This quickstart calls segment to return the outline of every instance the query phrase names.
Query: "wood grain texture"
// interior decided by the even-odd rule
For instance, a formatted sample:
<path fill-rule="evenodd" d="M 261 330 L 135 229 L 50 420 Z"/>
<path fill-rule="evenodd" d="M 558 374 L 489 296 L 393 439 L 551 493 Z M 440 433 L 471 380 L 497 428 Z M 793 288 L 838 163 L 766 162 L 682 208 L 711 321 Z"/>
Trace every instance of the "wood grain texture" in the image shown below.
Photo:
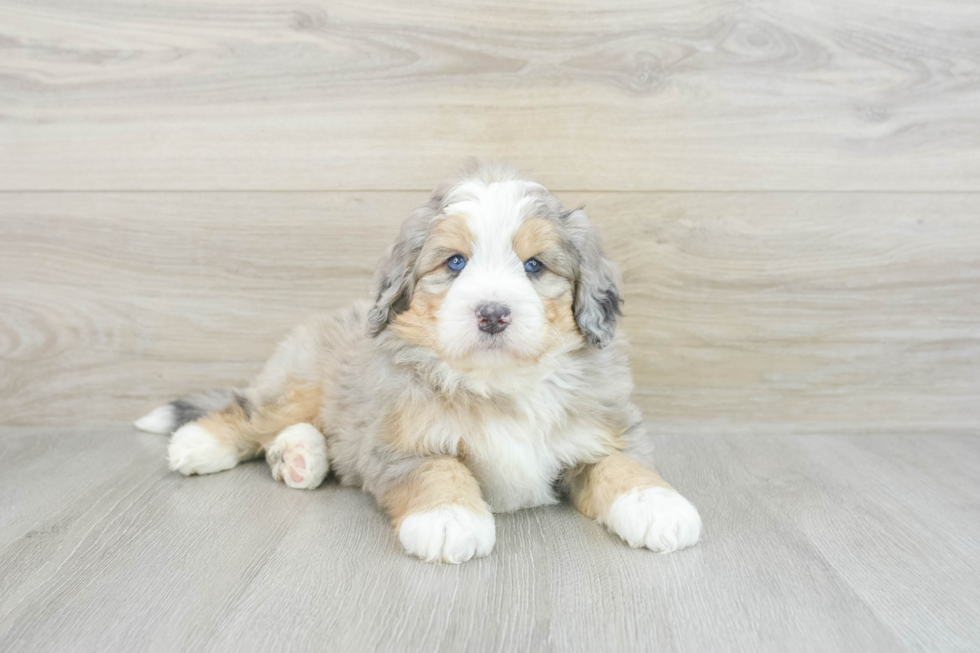
<path fill-rule="evenodd" d="M 0 559 L 0 649 L 10 652 L 72 650 L 127 651 L 320 651 L 627 651 L 967 651 L 980 646 L 980 524 L 976 512 L 980 458 L 975 434 L 856 436 L 655 436 L 656 465 L 700 506 L 707 528 L 698 547 L 665 557 L 629 548 L 564 504 L 498 516 L 498 543 L 492 556 L 459 566 L 425 564 L 404 556 L 382 513 L 364 493 L 328 481 L 319 491 L 295 491 L 273 481 L 263 463 L 247 464 L 229 472 L 187 479 L 164 469 L 165 439 L 124 428 L 18 429 L 0 428 L 0 500 L 4 508 Z M 13 503 L 24 509 L 12 522 L 5 509 Z"/>
<path fill-rule="evenodd" d="M 0 5 L 0 189 L 181 189 L 428 190 L 465 156 L 499 157 L 530 168 L 551 188 L 589 190 L 975 190 L 980 174 L 980 4 L 953 0 L 851 1 L 621 0 L 600 3 L 499 0 L 485 3 L 432 3 L 236 0 L 232 2 L 149 0 L 123 3 L 5 0 Z"/>
<path fill-rule="evenodd" d="M 658 431 L 737 429 L 785 431 L 969 428 L 980 420 L 980 224 L 975 215 L 977 194 L 568 193 L 562 197 L 571 206 L 583 201 L 624 273 L 626 322 L 639 394 L 649 398 L 648 422 Z M 0 208 L 0 423 L 15 425 L 99 424 L 131 420 L 181 392 L 246 383 L 283 335 L 306 316 L 369 295 L 374 266 L 396 232 L 399 220 L 425 196 L 418 193 L 13 193 Z"/>

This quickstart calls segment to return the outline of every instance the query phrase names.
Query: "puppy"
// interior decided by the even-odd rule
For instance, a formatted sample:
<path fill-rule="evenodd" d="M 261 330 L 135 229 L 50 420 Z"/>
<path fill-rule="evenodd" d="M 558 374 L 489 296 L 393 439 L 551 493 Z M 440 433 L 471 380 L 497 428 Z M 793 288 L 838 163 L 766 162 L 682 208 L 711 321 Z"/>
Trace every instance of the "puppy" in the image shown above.
<path fill-rule="evenodd" d="M 494 513 L 554 503 L 566 495 L 582 514 L 600 522 L 632 546 L 665 553 L 697 543 L 702 525 L 697 510 L 657 474 L 629 456 L 630 448 L 645 437 L 640 411 L 630 402 L 632 382 L 622 339 L 616 339 L 616 322 L 621 313 L 617 268 L 604 256 L 596 233 L 583 210 L 566 210 L 540 185 L 505 167 L 478 165 L 441 187 L 408 218 L 377 273 L 375 299 L 301 325 L 287 337 L 248 388 L 214 392 L 173 401 L 136 422 L 139 429 L 172 434 L 168 451 L 169 467 L 186 475 L 220 472 L 264 453 L 274 478 L 293 488 L 316 489 L 331 469 L 344 484 L 359 486 L 373 495 L 389 515 L 404 550 L 426 561 L 458 563 L 490 554 L 495 542 Z"/>

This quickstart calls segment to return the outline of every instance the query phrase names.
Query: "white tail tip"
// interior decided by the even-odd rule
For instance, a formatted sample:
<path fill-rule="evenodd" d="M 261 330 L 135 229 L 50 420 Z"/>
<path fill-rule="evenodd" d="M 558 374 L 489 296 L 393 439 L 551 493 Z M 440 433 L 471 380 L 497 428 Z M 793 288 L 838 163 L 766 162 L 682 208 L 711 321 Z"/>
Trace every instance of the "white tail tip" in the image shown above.
<path fill-rule="evenodd" d="M 138 429 L 152 433 L 169 434 L 173 431 L 176 425 L 176 412 L 173 406 L 169 404 L 157 408 L 150 413 L 134 422 L 134 424 Z"/>

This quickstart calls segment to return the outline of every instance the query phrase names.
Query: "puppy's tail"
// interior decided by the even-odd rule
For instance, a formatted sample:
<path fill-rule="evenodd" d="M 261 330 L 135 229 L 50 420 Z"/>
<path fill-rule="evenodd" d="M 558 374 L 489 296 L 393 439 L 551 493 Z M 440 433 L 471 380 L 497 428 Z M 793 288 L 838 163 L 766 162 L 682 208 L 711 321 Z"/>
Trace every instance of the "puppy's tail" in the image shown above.
<path fill-rule="evenodd" d="M 243 406 L 244 396 L 238 388 L 223 388 L 181 398 L 158 408 L 134 422 L 135 426 L 141 430 L 154 433 L 169 434 L 185 424 L 201 418 L 213 412 L 220 411 L 235 402 Z"/>

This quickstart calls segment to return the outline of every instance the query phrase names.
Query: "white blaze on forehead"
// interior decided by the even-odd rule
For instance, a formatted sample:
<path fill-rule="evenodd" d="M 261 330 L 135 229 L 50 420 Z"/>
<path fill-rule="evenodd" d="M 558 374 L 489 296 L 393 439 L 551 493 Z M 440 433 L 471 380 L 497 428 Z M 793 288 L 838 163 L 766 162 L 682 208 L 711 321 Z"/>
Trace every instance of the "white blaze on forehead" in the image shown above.
<path fill-rule="evenodd" d="M 462 184 L 451 192 L 447 198 L 449 203 L 445 213 L 465 216 L 474 238 L 473 262 L 481 267 L 496 266 L 517 260 L 512 245 L 513 239 L 524 220 L 526 210 L 532 201 L 525 191 L 539 185 L 521 181 L 497 182 L 486 184 L 475 180 Z"/>

